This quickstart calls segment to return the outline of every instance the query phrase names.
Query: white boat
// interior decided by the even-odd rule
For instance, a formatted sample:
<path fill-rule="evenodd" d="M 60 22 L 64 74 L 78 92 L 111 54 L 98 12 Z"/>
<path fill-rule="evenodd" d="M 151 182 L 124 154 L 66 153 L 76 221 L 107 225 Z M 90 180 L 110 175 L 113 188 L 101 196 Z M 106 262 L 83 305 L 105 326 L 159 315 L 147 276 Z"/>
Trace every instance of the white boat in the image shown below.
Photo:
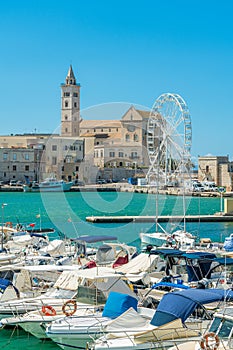
<path fill-rule="evenodd" d="M 126 327 L 122 335 L 113 332 L 109 335 L 105 335 L 96 340 L 92 344 L 87 344 L 87 348 L 90 350 L 105 350 L 109 349 L 116 350 L 139 350 L 158 349 L 163 350 L 167 348 L 172 346 L 174 342 L 178 342 L 185 341 L 185 339 L 195 339 L 201 336 L 199 332 L 185 328 L 184 327 L 180 319 L 178 319 L 159 327 L 154 327 L 145 331 L 142 327 L 141 332 L 133 333 Z"/>
<path fill-rule="evenodd" d="M 178 349 L 189 350 L 213 349 L 217 350 L 218 346 L 214 347 L 209 347 L 208 339 L 203 342 L 200 331 L 207 329 L 210 321 L 211 316 L 207 313 L 199 314 L 205 316 L 199 320 L 197 317 L 201 307 L 203 311 L 206 310 L 207 304 L 213 305 L 214 302 L 216 308 L 222 300 L 225 306 L 226 301 L 231 301 L 233 297 L 232 290 L 226 291 L 216 289 L 200 290 L 191 288 L 187 290 L 165 294 L 162 300 L 159 304 L 151 321 L 152 328 L 145 331 L 142 330 L 137 333 L 130 332 L 127 326 L 122 335 L 112 330 L 110 334 L 103 330 L 104 335 L 91 343 L 87 348 L 91 350 L 129 350 L 158 349 L 162 350 L 167 349 L 174 350 Z M 219 345 L 219 340 L 218 333 L 220 326 L 222 330 L 222 335 L 226 334 L 226 337 L 232 338 L 232 318 L 230 324 L 218 314 L 209 329 L 210 334 L 213 334 L 215 345 Z M 186 341 L 188 341 L 187 346 L 179 346 Z M 189 347 L 188 344 L 196 344 L 200 346 Z M 224 347 L 220 349 L 232 349 L 232 347 Z"/>
<path fill-rule="evenodd" d="M 216 314 L 215 312 L 213 320 L 211 323 L 209 328 L 202 337 L 201 337 L 199 341 L 189 341 L 178 344 L 169 348 L 169 350 L 191 350 L 208 349 L 229 350 L 233 348 L 233 341 L 232 337 L 233 327 L 233 306 L 226 306 L 219 310 Z"/>
<path fill-rule="evenodd" d="M 41 310 L 43 306 L 49 305 L 56 309 L 57 307 L 61 308 L 64 303 L 75 296 L 77 292 L 78 284 L 76 272 L 79 268 L 78 266 L 70 266 L 66 265 L 62 266 L 52 265 L 36 265 L 32 266 L 19 266 L 20 273 L 17 277 L 16 283 L 13 282 L 14 287 L 16 287 L 19 293 L 19 297 L 15 298 L 6 298 L 9 300 L 3 301 L 1 299 L 0 308 L 0 318 L 23 314 L 30 311 L 37 310 Z M 3 267 L 5 272 L 7 267 Z M 18 269 L 16 265 L 14 269 Z M 27 276 L 29 272 L 31 276 Z M 33 275 L 33 280 L 30 279 Z"/>
<path fill-rule="evenodd" d="M 111 290 L 123 293 L 128 293 L 132 296 L 136 296 L 122 279 L 122 275 L 117 274 L 113 269 L 103 267 L 99 267 L 85 270 L 64 271 L 55 284 L 52 290 L 47 292 L 40 298 L 30 299 L 14 303 L 4 303 L 5 307 L 11 306 L 14 311 L 14 317 L 3 318 L 0 322 L 4 325 L 19 326 L 36 337 L 40 339 L 46 338 L 45 328 L 48 324 L 58 319 L 63 321 L 67 325 L 72 317 L 66 317 L 72 315 L 76 319 L 82 318 L 82 324 L 95 313 L 96 317 L 101 315 L 100 311 L 105 303 L 108 295 Z M 73 292 L 69 293 L 72 287 Z M 66 266 L 61 266 L 63 270 Z M 40 327 L 42 323 L 44 327 Z M 73 267 L 67 267 L 68 269 Z M 46 312 L 43 312 L 44 308 Z"/>
<path fill-rule="evenodd" d="M 165 245 L 180 248 L 193 248 L 195 245 L 195 239 L 197 238 L 190 233 L 184 230 L 178 230 L 170 234 L 164 232 L 142 233 L 140 233 L 141 242 L 145 244 L 148 244 L 160 247 Z"/>
<path fill-rule="evenodd" d="M 46 334 L 50 338 L 63 349 L 82 349 L 86 347 L 86 343 L 101 336 L 104 333 L 109 334 L 113 332 L 122 333 L 127 329 L 132 332 L 138 332 L 144 330 L 152 329 L 150 322 L 154 314 L 154 310 L 145 308 L 137 308 L 137 299 L 126 294 L 111 292 L 104 307 L 103 313 L 97 313 L 93 316 L 79 317 L 74 316 L 68 317 L 54 321 L 47 327 Z"/>
<path fill-rule="evenodd" d="M 183 228 L 179 229 L 174 232 L 168 232 L 159 224 L 158 219 L 158 188 L 157 186 L 156 199 L 156 213 L 155 220 L 156 228 L 155 232 L 150 233 L 146 232 L 141 232 L 140 237 L 142 244 L 152 245 L 158 247 L 165 246 L 185 249 L 192 248 L 195 246 L 196 237 L 190 233 L 186 231 L 186 211 L 185 198 L 185 194 L 183 191 Z"/>
<path fill-rule="evenodd" d="M 70 190 L 74 183 L 72 181 L 68 182 L 67 182 L 63 180 L 57 180 L 57 179 L 53 177 L 49 177 L 43 181 L 39 183 L 38 183 L 34 181 L 32 183 L 28 184 L 24 184 L 23 187 L 24 192 L 60 192 L 65 191 L 63 192 L 70 191 Z"/>

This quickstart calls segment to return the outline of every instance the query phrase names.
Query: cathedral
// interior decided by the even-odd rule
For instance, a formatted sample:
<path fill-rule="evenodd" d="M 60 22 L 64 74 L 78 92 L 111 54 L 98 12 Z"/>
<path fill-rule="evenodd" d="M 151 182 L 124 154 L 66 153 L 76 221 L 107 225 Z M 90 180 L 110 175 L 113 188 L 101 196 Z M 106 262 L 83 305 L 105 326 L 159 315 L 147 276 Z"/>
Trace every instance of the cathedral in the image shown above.
<path fill-rule="evenodd" d="M 61 84 L 62 95 L 61 118 L 61 136 L 81 137 L 83 138 L 94 137 L 94 165 L 100 168 L 109 167 L 139 167 L 148 166 L 147 152 L 146 147 L 146 134 L 148 119 L 150 115 L 150 111 L 145 111 L 139 110 L 132 106 L 124 113 L 120 120 L 85 120 L 80 117 L 80 84 L 76 82 L 75 75 L 72 66 L 70 66 L 65 80 L 65 84 Z"/>
<path fill-rule="evenodd" d="M 118 120 L 102 120 L 98 119 L 88 120 L 82 117 L 80 107 L 80 97 L 81 87 L 76 78 L 71 64 L 67 74 L 61 86 L 61 122 L 60 133 L 42 134 L 35 133 L 0 136 L 0 181 L 9 182 L 10 180 L 25 181 L 25 178 L 32 180 L 40 181 L 52 174 L 59 179 L 71 180 L 78 179 L 87 183 L 94 183 L 100 178 L 119 181 L 123 178 L 131 176 L 132 172 L 148 167 L 148 160 L 146 143 L 147 123 L 151 112 L 137 109 L 131 105 Z"/>

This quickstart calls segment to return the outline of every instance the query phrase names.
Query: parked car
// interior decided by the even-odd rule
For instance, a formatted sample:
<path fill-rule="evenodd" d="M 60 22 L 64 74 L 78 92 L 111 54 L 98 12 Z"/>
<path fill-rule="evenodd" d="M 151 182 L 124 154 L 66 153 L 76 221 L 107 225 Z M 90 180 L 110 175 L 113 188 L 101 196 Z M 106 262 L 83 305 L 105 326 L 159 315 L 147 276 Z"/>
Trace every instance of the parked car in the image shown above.
<path fill-rule="evenodd" d="M 98 179 L 96 183 L 99 184 L 105 184 L 106 182 L 106 180 L 102 179 Z"/>
<path fill-rule="evenodd" d="M 214 182 L 210 181 L 207 181 L 203 183 L 203 184 L 205 191 L 216 192 L 218 191 L 218 188 Z"/>
<path fill-rule="evenodd" d="M 10 180 L 9 185 L 12 186 L 17 186 L 17 181 L 15 180 Z"/>
<path fill-rule="evenodd" d="M 85 183 L 83 181 L 77 180 L 75 181 L 75 185 L 80 186 L 85 186 Z"/>
<path fill-rule="evenodd" d="M 197 192 L 204 192 L 205 190 L 203 185 L 202 187 L 202 184 L 198 182 L 194 182 L 192 185 L 192 191 Z"/>

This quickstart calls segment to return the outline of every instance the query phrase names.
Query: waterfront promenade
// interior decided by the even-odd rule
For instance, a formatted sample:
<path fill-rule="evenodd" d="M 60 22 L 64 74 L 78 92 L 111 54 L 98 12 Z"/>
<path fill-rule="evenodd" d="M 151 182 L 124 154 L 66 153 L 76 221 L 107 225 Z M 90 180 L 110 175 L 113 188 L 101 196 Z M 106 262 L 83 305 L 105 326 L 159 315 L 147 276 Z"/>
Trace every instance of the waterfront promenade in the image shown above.
<path fill-rule="evenodd" d="M 76 185 L 72 186 L 70 192 L 93 192 L 95 191 L 100 192 L 126 192 L 137 193 L 152 194 L 156 194 L 156 187 L 144 186 L 139 186 L 131 185 L 125 182 L 120 183 L 94 184 L 89 184 L 84 186 L 80 186 Z M 165 195 L 169 195 L 182 196 L 183 192 L 181 188 L 171 187 L 163 189 L 159 189 L 159 194 Z M 186 191 L 185 194 L 187 196 L 211 197 L 220 197 L 221 195 L 219 192 L 196 192 Z M 0 192 L 23 192 L 23 186 L 16 186 L 2 185 L 0 188 Z M 233 192 L 226 192 L 222 194 L 222 197 L 233 197 Z"/>

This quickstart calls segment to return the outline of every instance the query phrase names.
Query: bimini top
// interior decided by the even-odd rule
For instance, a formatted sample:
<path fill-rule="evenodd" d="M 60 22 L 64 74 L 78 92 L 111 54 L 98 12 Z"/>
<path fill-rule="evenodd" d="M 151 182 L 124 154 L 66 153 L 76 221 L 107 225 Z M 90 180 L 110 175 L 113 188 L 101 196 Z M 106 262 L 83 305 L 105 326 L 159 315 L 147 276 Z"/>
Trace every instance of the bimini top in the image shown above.
<path fill-rule="evenodd" d="M 74 239 L 70 239 L 73 241 L 77 241 L 76 242 L 80 241 L 88 243 L 93 243 L 97 242 L 113 240 L 117 240 L 118 238 L 115 236 L 98 235 L 94 236 L 95 235 L 82 235 L 84 236 L 80 236 Z"/>
<path fill-rule="evenodd" d="M 172 321 L 179 318 L 184 322 L 193 312 L 196 308 L 198 306 L 218 301 L 228 301 L 233 300 L 233 290 L 213 289 L 194 289 L 189 289 L 165 294 L 159 304 L 152 320 L 151 319 L 151 324 L 155 326 L 160 326 L 164 324 Z"/>
<path fill-rule="evenodd" d="M 166 249 L 152 249 L 150 252 L 150 254 L 157 254 L 165 256 L 163 257 L 170 256 L 182 256 L 184 253 L 185 252 L 178 249 L 172 249 L 166 248 L 168 249 L 164 248 Z"/>
<path fill-rule="evenodd" d="M 227 258 L 229 257 L 224 258 L 226 257 L 220 257 L 222 258 L 218 258 L 214 259 L 214 262 L 218 263 L 220 265 L 233 265 L 233 258 Z"/>
<path fill-rule="evenodd" d="M 216 255 L 214 253 L 206 252 L 190 252 L 188 253 L 184 253 L 182 256 L 187 259 L 206 260 L 211 260 L 211 261 L 216 258 Z"/>

